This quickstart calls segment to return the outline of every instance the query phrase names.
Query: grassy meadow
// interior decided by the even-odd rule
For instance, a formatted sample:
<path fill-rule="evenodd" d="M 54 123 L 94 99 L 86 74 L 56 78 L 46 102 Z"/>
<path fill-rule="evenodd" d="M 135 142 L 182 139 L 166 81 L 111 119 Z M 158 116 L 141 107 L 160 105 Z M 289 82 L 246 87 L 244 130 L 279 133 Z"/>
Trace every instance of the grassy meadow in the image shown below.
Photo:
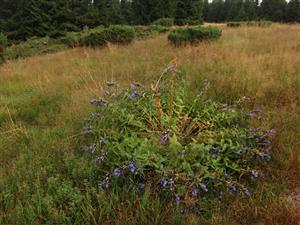
<path fill-rule="evenodd" d="M 55 53 L 30 57 L 7 62 L 0 67 L 0 224 L 231 224 L 261 224 L 296 225 L 300 223 L 300 202 L 287 201 L 289 194 L 298 188 L 300 184 L 300 25 L 285 25 L 275 24 L 270 27 L 249 27 L 229 28 L 223 25 L 222 37 L 217 41 L 203 42 L 195 46 L 174 47 L 168 43 L 167 35 L 163 34 L 144 40 L 138 40 L 127 46 L 110 45 L 106 48 L 76 48 Z M 154 196 L 144 194 L 140 200 L 136 201 L 131 193 L 118 194 L 101 192 L 96 189 L 91 165 L 78 150 L 82 141 L 82 128 L 85 117 L 94 109 L 89 103 L 89 99 L 99 96 L 101 84 L 106 81 L 116 81 L 123 87 L 135 80 L 149 86 L 156 81 L 165 67 L 175 58 L 179 69 L 187 75 L 191 91 L 195 91 L 206 78 L 210 83 L 209 93 L 214 99 L 226 103 L 231 103 L 245 96 L 253 98 L 253 106 L 262 108 L 266 116 L 266 124 L 278 131 L 273 142 L 273 159 L 268 170 L 268 176 L 257 185 L 254 195 L 249 198 L 240 196 L 222 200 L 214 200 L 203 202 L 203 212 L 197 215 L 192 213 L 181 214 Z"/>

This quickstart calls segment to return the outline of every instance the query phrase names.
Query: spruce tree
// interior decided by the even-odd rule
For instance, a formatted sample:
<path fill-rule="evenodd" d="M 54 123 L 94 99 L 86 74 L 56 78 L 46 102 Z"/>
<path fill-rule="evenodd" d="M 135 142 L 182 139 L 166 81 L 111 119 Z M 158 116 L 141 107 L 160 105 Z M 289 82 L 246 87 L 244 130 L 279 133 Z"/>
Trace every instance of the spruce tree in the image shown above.
<path fill-rule="evenodd" d="M 288 22 L 300 22 L 300 0 L 290 0 L 289 4 L 288 2 L 287 13 L 286 18 Z"/>

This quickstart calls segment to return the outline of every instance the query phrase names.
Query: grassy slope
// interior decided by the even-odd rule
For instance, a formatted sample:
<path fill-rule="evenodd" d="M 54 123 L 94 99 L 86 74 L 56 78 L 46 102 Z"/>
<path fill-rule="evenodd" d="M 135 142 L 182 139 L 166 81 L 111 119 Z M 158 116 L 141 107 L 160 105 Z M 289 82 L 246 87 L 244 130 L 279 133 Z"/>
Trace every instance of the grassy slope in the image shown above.
<path fill-rule="evenodd" d="M 111 46 L 105 49 L 88 49 L 80 48 L 47 55 L 33 57 L 7 63 L 0 68 L 0 224 L 43 224 L 47 222 L 51 224 L 116 224 L 153 224 L 182 223 L 182 219 L 192 224 L 202 223 L 219 224 L 296 224 L 298 215 L 296 210 L 285 204 L 278 194 L 299 185 L 300 155 L 299 157 L 300 136 L 300 26 L 292 25 L 275 25 L 270 28 L 252 28 L 224 29 L 222 38 L 217 42 L 202 44 L 196 47 L 174 48 L 169 45 L 164 35 L 147 40 L 139 41 L 129 46 Z M 212 211 L 201 216 L 192 215 L 176 216 L 175 210 L 171 208 L 166 209 L 162 202 L 145 195 L 140 202 L 125 201 L 124 196 L 112 195 L 108 197 L 102 192 L 97 193 L 93 187 L 97 181 L 93 180 L 93 174 L 88 163 L 74 151 L 80 142 L 80 133 L 84 116 L 93 109 L 87 102 L 99 92 L 99 83 L 106 80 L 115 80 L 124 85 L 135 79 L 149 85 L 159 74 L 166 64 L 174 58 L 178 61 L 179 67 L 188 74 L 193 89 L 197 90 L 197 84 L 205 78 L 211 81 L 211 95 L 227 103 L 244 96 L 249 96 L 255 98 L 255 105 L 263 108 L 267 116 L 267 123 L 279 130 L 274 143 L 275 160 L 270 170 L 268 181 L 260 185 L 256 194 L 250 199 L 239 197 L 221 203 L 217 201 L 207 204 L 208 209 L 212 206 Z"/>

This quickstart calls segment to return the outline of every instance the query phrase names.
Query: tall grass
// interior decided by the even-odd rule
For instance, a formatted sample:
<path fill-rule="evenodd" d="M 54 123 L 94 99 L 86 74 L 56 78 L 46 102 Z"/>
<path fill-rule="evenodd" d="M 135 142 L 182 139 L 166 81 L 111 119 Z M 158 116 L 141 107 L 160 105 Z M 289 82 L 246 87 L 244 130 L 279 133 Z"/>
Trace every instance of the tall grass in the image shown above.
<path fill-rule="evenodd" d="M 220 41 L 190 46 L 175 48 L 168 44 L 166 35 L 161 35 L 152 39 L 136 41 L 132 46 L 113 46 L 102 49 L 79 48 L 52 54 L 5 62 L 0 68 L 0 224 L 97 224 L 264 224 L 298 224 L 300 211 L 284 200 L 284 196 L 299 184 L 300 154 L 299 156 L 300 138 L 300 67 L 300 25 L 274 25 L 269 28 L 243 27 L 236 29 L 224 29 Z M 133 193 L 107 194 L 94 188 L 97 182 L 90 164 L 78 151 L 81 140 L 81 126 L 86 115 L 92 110 L 88 103 L 91 97 L 99 96 L 99 85 L 104 81 L 118 81 L 121 86 L 136 80 L 148 85 L 159 76 L 161 69 L 176 57 L 180 69 L 188 75 L 191 91 L 197 92 L 204 78 L 209 80 L 211 85 L 209 91 L 212 97 L 225 103 L 231 103 L 243 96 L 248 96 L 254 99 L 253 105 L 262 107 L 265 113 L 268 126 L 273 127 L 278 131 L 273 144 L 274 160 L 265 181 L 257 187 L 256 194 L 250 199 L 239 196 L 229 199 L 203 201 L 201 212 L 181 214 L 175 209 L 167 206 L 165 202 L 147 192 L 139 201 L 134 201 Z"/>

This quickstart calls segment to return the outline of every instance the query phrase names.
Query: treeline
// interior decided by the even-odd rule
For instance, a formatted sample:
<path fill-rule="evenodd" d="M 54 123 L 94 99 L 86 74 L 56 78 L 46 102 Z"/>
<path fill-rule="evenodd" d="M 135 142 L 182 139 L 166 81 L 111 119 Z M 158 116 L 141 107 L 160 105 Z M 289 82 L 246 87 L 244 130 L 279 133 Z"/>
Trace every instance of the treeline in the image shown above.
<path fill-rule="evenodd" d="M 266 19 L 266 20 L 286 22 L 300 22 L 300 0 L 292 0 L 288 3 L 284 0 L 263 0 L 261 4 L 256 0 L 213 0 L 211 3 L 206 0 L 54 0 L 0 0 L 0 31 L 4 32 L 10 40 L 24 40 L 29 37 L 36 36 L 43 36 L 47 35 L 53 37 L 61 36 L 65 32 L 81 30 L 86 27 L 93 28 L 100 25 L 107 26 L 113 24 L 134 24 L 147 25 L 161 18 L 173 18 L 177 25 L 200 23 L 204 20 L 210 22 L 240 21 Z"/>
<path fill-rule="evenodd" d="M 263 1 L 255 0 L 214 0 L 210 3 L 206 0 L 205 0 L 203 6 L 203 16 L 205 21 L 210 22 L 240 21 L 265 20 L 276 22 L 300 22 L 300 0 L 291 0 L 288 2 L 285 0 L 261 0 Z"/>

